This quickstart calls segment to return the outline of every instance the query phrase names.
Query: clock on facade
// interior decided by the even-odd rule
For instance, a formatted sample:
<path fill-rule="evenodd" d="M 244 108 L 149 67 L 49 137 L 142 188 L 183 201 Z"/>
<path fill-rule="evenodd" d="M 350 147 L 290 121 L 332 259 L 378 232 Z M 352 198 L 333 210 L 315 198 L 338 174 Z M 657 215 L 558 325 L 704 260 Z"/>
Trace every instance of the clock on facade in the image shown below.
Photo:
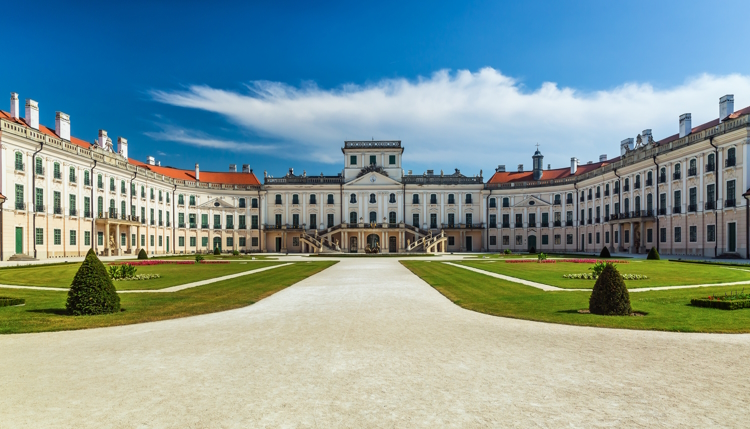
<path fill-rule="evenodd" d="M 376 177 L 374 175 L 370 177 L 370 182 L 374 183 L 376 181 Z"/>

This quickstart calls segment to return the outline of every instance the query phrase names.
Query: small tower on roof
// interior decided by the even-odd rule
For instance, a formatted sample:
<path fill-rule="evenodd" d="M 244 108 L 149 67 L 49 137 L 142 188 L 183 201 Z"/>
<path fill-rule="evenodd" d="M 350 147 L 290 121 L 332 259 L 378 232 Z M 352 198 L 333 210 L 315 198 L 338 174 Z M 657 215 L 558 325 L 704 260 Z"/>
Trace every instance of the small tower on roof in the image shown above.
<path fill-rule="evenodd" d="M 538 148 L 539 144 L 537 144 L 537 149 L 534 154 L 532 158 L 533 158 L 533 180 L 541 180 L 543 173 L 543 156 Z"/>

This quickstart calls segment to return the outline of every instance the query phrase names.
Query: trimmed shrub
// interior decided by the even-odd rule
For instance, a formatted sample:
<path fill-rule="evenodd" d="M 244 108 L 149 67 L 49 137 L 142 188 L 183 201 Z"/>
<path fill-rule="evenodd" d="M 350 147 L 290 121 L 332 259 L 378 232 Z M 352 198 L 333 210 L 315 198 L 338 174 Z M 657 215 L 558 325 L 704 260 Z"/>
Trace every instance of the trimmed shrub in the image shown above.
<path fill-rule="evenodd" d="M 714 299 L 702 298 L 696 299 L 691 299 L 691 305 L 701 307 L 714 308 L 726 310 L 734 310 L 746 308 L 750 308 L 750 300 L 726 300 L 728 301 Z"/>
<path fill-rule="evenodd" d="M 239 256 L 240 254 L 241 253 L 237 250 L 233 250 L 235 251 L 232 251 L 232 255 L 235 256 Z"/>
<path fill-rule="evenodd" d="M 137 259 L 141 260 L 142 259 L 148 259 L 147 253 L 146 253 L 145 249 L 141 248 L 141 249 L 138 254 Z"/>
<path fill-rule="evenodd" d="M 18 298 L 4 297 L 0 297 L 0 307 L 13 306 L 24 304 L 25 304 L 25 299 Z"/>
<path fill-rule="evenodd" d="M 215 247 L 213 253 L 215 255 L 220 255 L 220 251 L 218 247 Z"/>
<path fill-rule="evenodd" d="M 529 249 L 529 253 L 531 254 L 535 254 L 536 253 L 536 249 L 535 246 L 531 246 Z"/>
<path fill-rule="evenodd" d="M 105 267 L 91 248 L 74 278 L 69 291 L 66 306 L 69 313 L 75 315 L 91 315 L 112 313 L 120 311 L 120 300 L 113 283 Z"/>
<path fill-rule="evenodd" d="M 610 258 L 611 256 L 611 255 L 607 247 L 603 247 L 601 252 L 600 253 L 600 257 L 603 258 Z"/>
<path fill-rule="evenodd" d="M 647 259 L 650 260 L 660 260 L 660 256 L 658 252 L 655 247 L 652 247 L 648 254 Z"/>
<path fill-rule="evenodd" d="M 513 252 L 509 249 L 505 249 L 503 253 L 507 255 L 513 254 L 511 253 Z"/>
<path fill-rule="evenodd" d="M 629 315 L 631 312 L 629 294 L 622 276 L 612 263 L 607 263 L 600 275 L 597 279 L 590 297 L 589 310 L 591 314 L 604 315 Z"/>

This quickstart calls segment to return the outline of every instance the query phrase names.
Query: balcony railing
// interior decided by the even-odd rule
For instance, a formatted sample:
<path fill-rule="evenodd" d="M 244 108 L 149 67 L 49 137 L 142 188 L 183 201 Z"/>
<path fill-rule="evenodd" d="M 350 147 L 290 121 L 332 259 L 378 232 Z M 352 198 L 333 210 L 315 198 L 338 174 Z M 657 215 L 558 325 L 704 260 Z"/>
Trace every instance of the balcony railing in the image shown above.
<path fill-rule="evenodd" d="M 727 158 L 725 161 L 725 167 L 732 167 L 736 165 L 736 158 L 732 157 L 731 158 Z"/>
<path fill-rule="evenodd" d="M 667 214 L 667 209 L 664 207 L 660 207 L 658 211 L 660 216 L 661 215 L 663 216 Z"/>
<path fill-rule="evenodd" d="M 158 226 L 161 227 L 163 226 L 163 221 L 161 220 L 158 221 Z"/>
<path fill-rule="evenodd" d="M 697 204 L 689 204 L 688 207 L 688 212 L 696 212 L 697 210 Z"/>
<path fill-rule="evenodd" d="M 589 201 L 593 200 L 592 199 L 592 194 L 588 194 L 587 199 Z"/>
<path fill-rule="evenodd" d="M 221 229 L 221 225 L 219 224 L 214 224 L 213 227 L 213 229 Z"/>
<path fill-rule="evenodd" d="M 202 229 L 207 229 L 209 228 L 209 224 L 207 223 L 202 223 L 201 226 Z"/>
<path fill-rule="evenodd" d="M 56 180 L 61 180 L 61 174 L 60 172 L 56 172 L 54 173 L 53 174 L 53 179 Z"/>
<path fill-rule="evenodd" d="M 611 194 L 610 193 L 609 190 L 605 190 L 604 192 L 604 196 L 607 197 Z"/>
<path fill-rule="evenodd" d="M 619 194 L 620 192 L 620 187 L 616 187 L 618 186 L 614 187 L 614 190 L 613 190 L 615 194 Z"/>
<path fill-rule="evenodd" d="M 557 220 L 553 222 L 554 227 L 561 227 L 562 223 L 562 222 L 563 221 Z"/>
<path fill-rule="evenodd" d="M 45 212 L 45 206 L 42 204 L 37 204 L 35 205 L 35 209 L 34 211 L 38 213 L 42 213 Z"/>
<path fill-rule="evenodd" d="M 76 176 L 70 176 L 69 178 L 69 182 L 72 184 L 76 183 L 77 179 L 76 180 Z"/>
<path fill-rule="evenodd" d="M 601 219 L 602 218 L 599 217 L 595 218 L 595 223 L 601 223 Z"/>
<path fill-rule="evenodd" d="M 714 172 L 716 168 L 715 167 L 715 163 L 707 163 L 705 167 L 707 173 L 708 172 Z"/>
<path fill-rule="evenodd" d="M 612 214 L 613 215 L 609 216 L 609 219 L 607 220 L 611 221 L 618 220 L 619 218 L 619 214 Z M 604 218 L 607 219 L 607 217 Z"/>
<path fill-rule="evenodd" d="M 561 205 L 561 201 L 560 199 L 556 199 L 555 201 L 554 199 L 553 205 Z"/>
<path fill-rule="evenodd" d="M 62 215 L 62 208 L 60 207 L 54 207 L 53 212 L 54 210 L 54 214 L 58 215 Z"/>
<path fill-rule="evenodd" d="M 623 191 L 625 192 L 629 192 L 630 188 L 628 184 L 627 184 L 623 186 Z"/>
<path fill-rule="evenodd" d="M 23 202 L 16 202 L 15 205 L 15 209 L 18 210 L 26 210 L 26 204 Z"/>
<path fill-rule="evenodd" d="M 523 223 L 521 222 L 516 222 L 515 224 L 515 228 L 523 228 Z"/>
<path fill-rule="evenodd" d="M 503 222 L 502 224 L 502 228 L 510 228 L 510 223 L 508 222 Z"/>
<path fill-rule="evenodd" d="M 72 208 L 70 209 L 69 210 L 69 216 L 77 216 L 77 210 Z"/>
<path fill-rule="evenodd" d="M 45 175 L 45 168 L 43 167 L 37 166 L 35 169 L 35 174 L 38 175 Z"/>
<path fill-rule="evenodd" d="M 15 166 L 15 171 L 21 172 L 25 171 L 25 164 L 23 163 L 16 163 Z"/>
<path fill-rule="evenodd" d="M 601 198 L 601 194 L 602 193 L 598 192 L 596 193 L 595 194 L 595 198 L 597 199 Z"/>
<path fill-rule="evenodd" d="M 652 186 L 653 184 L 653 180 L 651 179 L 646 179 L 645 184 L 647 186 Z"/>
<path fill-rule="evenodd" d="M 659 183 L 666 183 L 667 179 L 666 180 L 666 175 L 660 175 L 659 178 Z"/>
<path fill-rule="evenodd" d="M 581 219 L 583 220 L 580 220 L 579 224 L 582 226 L 586 225 L 585 224 L 585 220 Z"/>
<path fill-rule="evenodd" d="M 84 213 L 84 217 L 87 218 L 91 218 L 91 211 L 89 210 L 85 210 Z"/>
<path fill-rule="evenodd" d="M 571 227 L 573 226 L 573 221 L 571 220 L 566 220 L 566 226 Z"/>
<path fill-rule="evenodd" d="M 545 227 L 543 228 L 549 227 L 549 222 L 542 221 L 541 223 L 541 227 Z"/>
<path fill-rule="evenodd" d="M 246 224 L 239 224 L 238 227 L 239 230 L 243 230 L 247 229 L 247 228 Z"/>
<path fill-rule="evenodd" d="M 185 224 L 184 222 L 182 223 L 178 223 L 178 228 L 185 228 Z"/>
<path fill-rule="evenodd" d="M 735 207 L 736 205 L 736 200 L 734 199 L 726 199 L 724 203 L 724 206 L 725 208 L 730 207 Z"/>
<path fill-rule="evenodd" d="M 693 167 L 688 169 L 688 177 L 696 176 L 697 174 L 697 167 Z"/>
<path fill-rule="evenodd" d="M 190 223 L 189 226 L 189 228 L 193 229 L 197 228 L 197 223 Z"/>
<path fill-rule="evenodd" d="M 566 198 L 566 204 L 573 204 L 573 200 L 572 198 L 568 198 L 567 200 Z"/>
<path fill-rule="evenodd" d="M 680 214 L 681 212 L 681 207 L 677 206 L 675 207 L 673 207 L 673 214 Z"/>
<path fill-rule="evenodd" d="M 588 217 L 587 222 L 590 226 L 593 222 L 594 221 L 590 218 L 589 219 Z"/>
<path fill-rule="evenodd" d="M 680 180 L 681 176 L 681 173 L 679 172 L 674 172 L 673 175 L 673 180 Z"/>
<path fill-rule="evenodd" d="M 715 210 L 716 206 L 715 201 L 709 201 L 705 203 L 705 210 Z"/>
<path fill-rule="evenodd" d="M 641 187 L 641 183 L 637 181 L 634 184 L 634 189 L 640 189 Z"/>

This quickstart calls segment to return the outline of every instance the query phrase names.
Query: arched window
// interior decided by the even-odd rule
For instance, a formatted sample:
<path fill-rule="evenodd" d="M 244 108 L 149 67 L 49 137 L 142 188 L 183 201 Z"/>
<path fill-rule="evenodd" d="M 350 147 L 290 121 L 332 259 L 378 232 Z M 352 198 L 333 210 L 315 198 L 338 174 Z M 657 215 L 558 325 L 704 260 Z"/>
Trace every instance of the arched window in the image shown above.
<path fill-rule="evenodd" d="M 15 151 L 15 170 L 19 171 L 23 171 L 24 170 L 23 159 L 23 155 L 22 153 L 17 151 L 16 153 Z"/>
<path fill-rule="evenodd" d="M 503 197 L 502 202 L 502 206 L 505 207 L 509 207 L 509 197 Z"/>
<path fill-rule="evenodd" d="M 415 204 L 419 204 L 419 195 L 417 194 L 413 194 L 412 203 Z"/>
<path fill-rule="evenodd" d="M 309 199 L 309 203 L 315 205 L 313 204 L 317 204 L 316 198 L 316 194 L 311 194 Z"/>
<path fill-rule="evenodd" d="M 282 198 L 281 194 L 275 194 L 275 204 L 278 205 L 282 204 Z M 193 197 L 191 195 L 191 203 Z"/>
<path fill-rule="evenodd" d="M 430 204 L 437 204 L 437 198 L 436 194 L 430 194 Z"/>
<path fill-rule="evenodd" d="M 100 195 L 97 199 L 97 209 L 98 217 L 103 217 L 103 197 L 101 196 Z"/>
<path fill-rule="evenodd" d="M 654 214 L 652 212 L 653 210 L 653 198 L 652 194 L 647 194 L 647 205 L 646 210 L 650 213 L 646 214 L 650 216 Z"/>
<path fill-rule="evenodd" d="M 455 204 L 455 195 L 451 193 L 452 194 L 448 194 L 448 204 Z"/>
<path fill-rule="evenodd" d="M 120 216 L 122 217 L 126 216 L 126 203 L 127 202 L 123 201 L 121 203 L 121 211 Z"/>
<path fill-rule="evenodd" d="M 389 214 L 389 223 L 392 224 L 396 224 L 396 212 L 392 211 Z"/>
<path fill-rule="evenodd" d="M 372 192 L 369 196 L 369 203 L 372 203 L 370 204 L 376 203 L 376 195 L 373 193 Z"/>
<path fill-rule="evenodd" d="M 89 186 L 90 184 L 90 172 L 87 170 L 85 170 L 84 173 L 84 185 Z"/>
<path fill-rule="evenodd" d="M 641 181 L 641 177 L 640 174 L 637 174 L 635 177 L 635 184 L 636 188 L 640 188 Z"/>
<path fill-rule="evenodd" d="M 640 196 L 636 196 L 635 199 L 635 210 L 636 212 L 640 212 L 641 208 L 641 200 Z"/>
<path fill-rule="evenodd" d="M 74 167 L 70 167 L 69 170 L 69 180 L 71 183 L 75 183 L 76 181 L 75 169 Z"/>
<path fill-rule="evenodd" d="M 396 198 L 395 193 L 391 193 L 389 196 L 389 203 L 396 203 Z"/>
<path fill-rule="evenodd" d="M 648 171 L 647 174 L 647 184 L 651 184 L 653 179 L 653 175 L 651 171 Z"/>
<path fill-rule="evenodd" d="M 629 202 L 629 198 L 625 198 L 624 201 L 624 212 L 627 213 L 629 212 L 629 207 L 630 209 Z"/>
<path fill-rule="evenodd" d="M 292 197 L 292 204 L 294 205 L 298 205 L 299 203 L 299 195 L 297 194 L 293 194 Z"/>
<path fill-rule="evenodd" d="M 692 159 L 689 161 L 689 165 L 688 176 L 693 176 L 697 175 L 697 163 L 696 159 Z"/>
<path fill-rule="evenodd" d="M 628 188 L 629 186 L 629 178 L 625 178 L 624 184 L 625 188 Z"/>
<path fill-rule="evenodd" d="M 238 202 L 239 208 L 245 208 L 246 206 L 246 202 L 245 198 L 239 198 Z"/>
<path fill-rule="evenodd" d="M 735 155 L 736 151 L 735 148 L 729 148 L 727 151 L 726 167 L 730 167 L 736 165 L 736 160 Z"/>
<path fill-rule="evenodd" d="M 192 194 L 189 198 L 189 205 L 191 206 L 195 206 L 196 204 L 196 197 L 193 195 Z M 280 199 L 280 194 L 279 196 L 279 201 Z"/>
<path fill-rule="evenodd" d="M 352 224 L 356 224 L 357 222 L 357 212 L 351 211 L 349 217 L 349 223 Z"/>
<path fill-rule="evenodd" d="M 680 163 L 676 163 L 674 167 L 674 171 L 679 174 L 681 170 L 681 165 Z"/>
<path fill-rule="evenodd" d="M 375 211 L 371 211 L 369 214 L 369 222 L 372 223 L 377 222 L 377 214 Z"/>
<path fill-rule="evenodd" d="M 707 171 L 714 171 L 715 169 L 715 156 L 712 152 L 712 154 L 709 154 L 707 158 Z"/>
<path fill-rule="evenodd" d="M 496 199 L 494 198 L 490 198 L 489 203 L 489 207 L 492 208 L 496 208 Z"/>
<path fill-rule="evenodd" d="M 61 174 L 60 163 L 58 162 L 54 162 L 53 165 L 53 174 L 55 179 L 61 179 Z"/>
<path fill-rule="evenodd" d="M 353 194 L 350 194 L 350 204 L 353 204 L 357 202 L 356 198 L 356 194 L 355 193 L 351 193 Z M 354 222 L 352 223 L 357 223 L 355 222 Z"/>
<path fill-rule="evenodd" d="M 184 196 L 183 194 L 179 194 L 178 197 L 178 205 L 184 205 Z"/>
<path fill-rule="evenodd" d="M 36 174 L 39 174 L 44 175 L 43 162 L 41 158 L 42 157 L 35 157 L 34 160 L 35 160 L 35 164 Z"/>

